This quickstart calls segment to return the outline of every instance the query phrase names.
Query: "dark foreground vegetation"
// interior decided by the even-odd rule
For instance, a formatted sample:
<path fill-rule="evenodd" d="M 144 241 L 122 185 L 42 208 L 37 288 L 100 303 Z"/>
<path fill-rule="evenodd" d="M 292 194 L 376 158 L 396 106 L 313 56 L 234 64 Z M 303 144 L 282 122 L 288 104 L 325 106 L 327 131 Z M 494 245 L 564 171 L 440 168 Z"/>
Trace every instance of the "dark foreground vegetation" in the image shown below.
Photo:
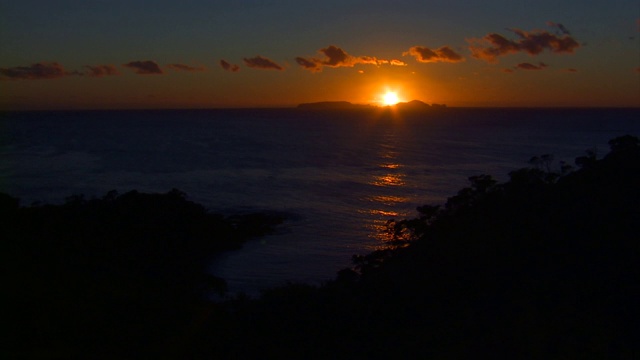
<path fill-rule="evenodd" d="M 10 228 L 12 236 L 2 239 L 10 280 L 8 288 L 12 354 L 46 358 L 59 357 L 122 358 L 156 357 L 177 358 L 345 358 L 349 359 L 402 358 L 455 359 L 489 357 L 570 359 L 575 358 L 637 358 L 640 354 L 640 265 L 640 145 L 636 137 L 625 136 L 610 140 L 611 152 L 599 160 L 592 151 L 576 160 L 577 171 L 565 164 L 555 173 L 551 155 L 532 158 L 532 167 L 512 172 L 510 180 L 500 185 L 487 174 L 470 178 L 471 185 L 449 199 L 445 205 L 419 207 L 419 218 L 389 222 L 390 247 L 354 259 L 354 268 L 341 271 L 335 280 L 320 287 L 296 284 L 266 291 L 259 300 L 240 296 L 223 303 L 208 303 L 197 296 L 206 284 L 198 268 L 203 253 L 235 246 L 234 227 L 220 217 L 201 222 L 192 219 L 210 216 L 177 194 L 165 194 L 168 208 L 137 208 L 118 197 L 92 202 L 72 201 L 61 207 L 18 208 L 11 198 L 3 199 L 3 232 Z M 122 217 L 106 214 L 100 209 L 118 204 Z M 161 231 L 143 220 L 160 214 Z M 169 208 L 187 212 L 177 226 Z M 213 235 L 228 239 L 215 245 L 208 240 Z"/>
<path fill-rule="evenodd" d="M 205 273 L 206 267 L 217 253 L 240 248 L 248 238 L 269 234 L 283 219 L 280 215 L 256 213 L 226 217 L 210 213 L 202 206 L 187 200 L 185 194 L 175 189 L 165 194 L 147 194 L 133 191 L 120 195 L 113 191 L 98 199 L 85 200 L 82 196 L 72 196 L 62 205 L 19 207 L 19 200 L 0 193 L 0 223 L 2 234 L 3 271 L 9 279 L 2 284 L 5 303 L 3 324 L 10 335 L 5 340 L 4 351 L 9 353 L 11 358 L 135 358 L 152 355 L 161 356 L 167 344 L 178 343 L 196 313 L 205 308 L 207 296 L 225 291 L 225 281 Z"/>

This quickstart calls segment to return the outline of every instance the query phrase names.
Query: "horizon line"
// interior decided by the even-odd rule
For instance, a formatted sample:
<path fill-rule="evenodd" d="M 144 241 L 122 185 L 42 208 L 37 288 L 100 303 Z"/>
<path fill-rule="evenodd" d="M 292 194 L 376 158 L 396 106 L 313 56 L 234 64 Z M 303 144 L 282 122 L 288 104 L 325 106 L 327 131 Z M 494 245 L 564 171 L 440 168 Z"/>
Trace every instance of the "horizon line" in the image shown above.
<path fill-rule="evenodd" d="M 364 110 L 379 109 L 383 110 L 388 109 L 395 108 L 396 105 L 382 105 L 349 103 L 356 106 L 370 106 L 370 108 L 338 109 L 333 109 L 329 108 L 325 109 L 320 108 L 312 109 L 301 109 L 297 107 L 301 104 L 289 105 L 267 106 L 233 106 L 211 107 L 181 107 L 159 108 L 145 107 L 135 108 L 71 108 L 18 109 L 0 109 L 0 113 L 33 112 L 75 112 L 108 111 L 177 111 L 198 110 L 202 111 L 213 110 L 282 110 L 319 111 Z M 617 106 L 613 105 L 609 106 L 600 105 L 588 106 L 513 106 L 506 105 L 502 106 L 483 106 L 479 105 L 473 106 L 447 106 L 443 109 L 439 108 L 432 110 L 465 109 L 537 109 L 541 110 L 582 109 L 636 109 L 640 110 L 640 106 Z M 347 102 L 345 101 L 318 101 L 320 102 L 301 103 L 304 104 L 327 103 L 336 102 Z M 427 108 L 426 111 L 431 111 Z"/>

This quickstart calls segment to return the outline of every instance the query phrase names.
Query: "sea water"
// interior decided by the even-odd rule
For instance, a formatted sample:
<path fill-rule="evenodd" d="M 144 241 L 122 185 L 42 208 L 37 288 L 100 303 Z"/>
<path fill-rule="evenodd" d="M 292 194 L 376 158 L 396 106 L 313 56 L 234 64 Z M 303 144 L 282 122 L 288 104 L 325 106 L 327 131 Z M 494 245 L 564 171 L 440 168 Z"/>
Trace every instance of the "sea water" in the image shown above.
<path fill-rule="evenodd" d="M 212 260 L 210 272 L 227 280 L 231 290 L 255 294 L 261 289 L 291 282 L 318 283 L 333 278 L 337 271 L 350 265 L 352 255 L 367 253 L 383 245 L 385 222 L 391 218 L 408 218 L 414 216 L 416 207 L 425 204 L 439 205 L 467 184 L 468 176 L 489 174 L 502 181 L 507 180 L 510 171 L 527 166 L 530 157 L 548 154 L 572 164 L 574 158 L 591 148 L 601 156 L 608 152 L 607 140 L 625 134 L 640 135 L 640 109 L 461 109 L 451 108 L 419 114 L 401 114 L 391 111 L 307 111 L 288 109 L 40 112 L 6 113 L 0 114 L 0 190 L 21 199 L 24 206 L 35 202 L 59 203 L 72 194 L 100 197 L 110 190 L 126 191 L 165 192 L 177 188 L 187 193 L 188 197 L 215 212 L 236 213 L 255 211 L 273 211 L 286 215 L 288 219 L 277 234 L 247 242 L 242 250 L 226 253 Z"/>

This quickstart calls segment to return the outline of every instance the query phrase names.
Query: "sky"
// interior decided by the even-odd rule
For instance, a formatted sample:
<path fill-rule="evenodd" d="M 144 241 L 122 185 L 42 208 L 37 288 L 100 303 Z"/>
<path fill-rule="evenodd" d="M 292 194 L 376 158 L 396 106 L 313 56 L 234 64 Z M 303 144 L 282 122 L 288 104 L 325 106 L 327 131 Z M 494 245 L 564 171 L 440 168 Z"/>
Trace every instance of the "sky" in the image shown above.
<path fill-rule="evenodd" d="M 483 107 L 640 107 L 640 2 L 636 0 L 546 0 L 534 1 L 502 0 L 470 1 L 453 0 L 335 1 L 224 1 L 210 0 L 156 1 L 84 0 L 0 0 L 0 110 L 274 107 L 287 107 L 306 102 L 337 101 L 379 105 L 387 92 L 395 92 L 401 101 L 417 100 L 454 106 Z"/>

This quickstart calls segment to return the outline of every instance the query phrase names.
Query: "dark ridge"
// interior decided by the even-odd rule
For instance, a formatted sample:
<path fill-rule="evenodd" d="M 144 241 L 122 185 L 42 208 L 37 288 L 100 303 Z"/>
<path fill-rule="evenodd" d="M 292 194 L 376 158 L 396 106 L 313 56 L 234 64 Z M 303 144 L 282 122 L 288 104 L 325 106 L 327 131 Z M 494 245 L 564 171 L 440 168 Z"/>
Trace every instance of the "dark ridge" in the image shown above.
<path fill-rule="evenodd" d="M 408 102 L 400 102 L 394 105 L 388 106 L 381 106 L 354 104 L 346 101 L 332 101 L 308 103 L 302 103 L 297 106 L 298 109 L 311 110 L 358 110 L 365 109 L 363 110 L 386 109 L 396 109 L 400 111 L 409 111 L 414 112 L 446 108 L 446 105 L 438 104 L 434 104 L 430 105 L 418 100 L 413 100 Z"/>
<path fill-rule="evenodd" d="M 162 348 L 162 344 L 187 328 L 193 315 L 212 293 L 225 293 L 225 281 L 207 274 L 206 269 L 215 255 L 225 251 L 239 249 L 247 239 L 270 234 L 284 219 L 274 214 L 255 213 L 228 217 L 210 213 L 202 206 L 186 199 L 186 195 L 175 189 L 165 194 L 149 194 L 133 191 L 120 195 L 113 191 L 101 198 L 88 200 L 81 196 L 70 196 L 63 205 L 19 207 L 19 200 L 0 192 L 0 225 L 2 242 L 3 267 L 6 275 L 3 287 L 7 312 L 3 322 L 11 334 L 5 349 L 14 358 L 138 358 L 154 354 Z"/>
<path fill-rule="evenodd" d="M 404 111 L 417 111 L 430 110 L 431 106 L 428 104 L 418 100 L 413 100 L 409 102 L 400 102 L 393 106 L 394 107 L 399 110 Z"/>

